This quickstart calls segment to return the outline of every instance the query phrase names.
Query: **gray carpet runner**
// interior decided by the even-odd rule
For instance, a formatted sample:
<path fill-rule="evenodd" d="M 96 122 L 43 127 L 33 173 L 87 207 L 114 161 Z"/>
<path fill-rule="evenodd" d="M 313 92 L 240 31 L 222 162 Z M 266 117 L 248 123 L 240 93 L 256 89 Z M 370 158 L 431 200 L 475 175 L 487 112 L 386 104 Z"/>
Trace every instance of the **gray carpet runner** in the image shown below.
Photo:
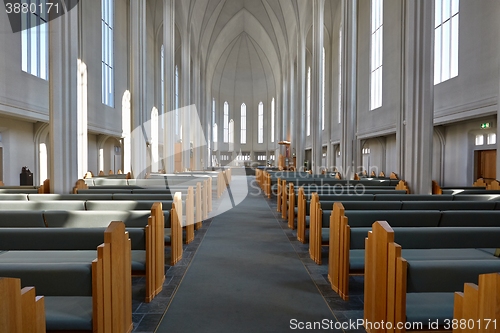
<path fill-rule="evenodd" d="M 335 318 L 279 224 L 264 197 L 254 185 L 248 187 L 249 193 L 240 204 L 220 215 L 215 216 L 187 271 L 163 317 L 156 331 L 160 333 L 183 332 L 289 332 L 302 325 L 322 323 L 335 323 Z M 230 193 L 235 196 L 244 195 L 250 182 L 255 177 L 234 176 Z"/>

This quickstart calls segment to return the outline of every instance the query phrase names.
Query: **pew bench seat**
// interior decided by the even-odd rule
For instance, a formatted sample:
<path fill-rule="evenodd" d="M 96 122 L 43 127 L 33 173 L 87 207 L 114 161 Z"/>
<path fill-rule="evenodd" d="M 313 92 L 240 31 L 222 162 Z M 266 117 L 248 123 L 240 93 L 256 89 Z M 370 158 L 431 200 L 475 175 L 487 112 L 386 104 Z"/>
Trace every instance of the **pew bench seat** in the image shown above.
<path fill-rule="evenodd" d="M 0 263 L 21 263 L 25 264 L 40 263 L 40 264 L 47 263 L 47 264 L 54 263 L 80 263 L 91 262 L 96 256 L 96 250 L 38 250 L 34 251 L 30 250 L 9 250 L 0 252 Z M 131 254 L 132 272 L 144 272 L 146 269 L 146 251 L 142 250 L 132 250 Z"/>
<path fill-rule="evenodd" d="M 493 273 L 500 271 L 500 260 L 469 260 L 471 259 L 457 260 L 427 261 L 423 260 L 409 260 L 402 255 L 407 261 L 406 291 L 404 298 L 406 298 L 406 320 L 409 322 L 423 322 L 423 323 L 439 321 L 440 326 L 444 325 L 444 320 L 449 320 L 453 319 L 454 292 L 463 289 L 464 283 L 468 282 L 477 284 L 479 274 Z"/>
<path fill-rule="evenodd" d="M 43 295 L 45 300 L 46 326 L 47 330 L 93 331 L 93 323 L 92 274 L 92 266 L 91 261 L 76 263 L 6 263 L 0 262 L 0 275 L 6 277 L 20 278 L 23 286 L 31 285 L 35 287 L 39 295 Z"/>

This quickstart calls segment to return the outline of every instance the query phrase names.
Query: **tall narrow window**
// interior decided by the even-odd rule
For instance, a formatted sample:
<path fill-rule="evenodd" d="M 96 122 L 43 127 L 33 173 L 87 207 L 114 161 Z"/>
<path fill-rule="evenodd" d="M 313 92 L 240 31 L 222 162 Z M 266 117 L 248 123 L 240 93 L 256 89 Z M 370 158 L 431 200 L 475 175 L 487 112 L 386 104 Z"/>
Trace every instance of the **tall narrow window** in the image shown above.
<path fill-rule="evenodd" d="M 326 83 L 325 76 L 326 71 L 325 68 L 326 63 L 325 60 L 325 49 L 323 46 L 322 61 L 322 86 L 322 104 L 321 108 L 322 116 L 322 122 L 321 127 L 322 125 L 322 130 L 324 130 L 325 118 L 325 81 Z"/>
<path fill-rule="evenodd" d="M 382 76 L 383 54 L 383 0 L 372 0 L 371 3 L 371 67 L 370 90 L 370 110 L 372 110 L 382 106 Z"/>
<path fill-rule="evenodd" d="M 247 125 L 246 116 L 246 105 L 244 102 L 241 106 L 241 138 L 240 140 L 241 144 L 246 144 L 246 123 Z"/>
<path fill-rule="evenodd" d="M 264 141 L 264 124 L 263 120 L 264 120 L 263 102 L 260 102 L 258 106 L 258 143 L 263 143 Z"/>
<path fill-rule="evenodd" d="M 458 76 L 458 55 L 459 21 L 459 0 L 435 0 L 435 43 L 434 50 L 435 54 L 434 69 L 434 84 L 438 84 L 454 77 Z"/>
<path fill-rule="evenodd" d="M 274 142 L 275 138 L 275 99 L 273 98 L 271 102 L 271 142 Z"/>
<path fill-rule="evenodd" d="M 21 14 L 21 21 L 22 29 L 21 34 L 22 56 L 22 70 L 26 72 L 46 80 L 48 79 L 48 25 L 46 24 L 48 20 L 48 15 L 47 11 L 41 11 L 41 13 L 37 10 L 32 11 L 28 10 L 29 14 Z M 32 0 L 27 2 L 31 6 L 28 8 L 38 8 L 45 7 L 45 2 L 41 0 Z"/>
<path fill-rule="evenodd" d="M 179 110 L 178 112 L 179 106 L 179 74 L 178 67 L 176 64 L 175 69 L 175 74 L 174 91 L 175 115 L 174 113 L 175 119 L 175 132 L 178 137 L 179 135 Z"/>
<path fill-rule="evenodd" d="M 101 0 L 101 20 L 102 28 L 101 33 L 102 41 L 102 103 L 111 107 L 114 107 L 114 85 L 113 54 L 113 43 L 114 9 L 114 0 Z"/>
<path fill-rule="evenodd" d="M 306 95 L 307 93 L 306 100 L 306 135 L 310 137 L 311 131 L 311 69 L 312 68 L 308 67 L 307 80 L 307 90 Z"/>
<path fill-rule="evenodd" d="M 224 109 L 223 128 L 223 142 L 226 143 L 229 141 L 229 106 L 227 100 L 224 104 Z"/>
<path fill-rule="evenodd" d="M 151 147 L 150 145 L 151 151 L 151 171 L 153 172 L 157 172 L 158 170 L 158 163 L 159 157 L 158 146 L 159 142 L 158 133 L 158 110 L 154 106 L 151 113 L 151 122 L 150 120 L 151 128 Z"/>
<path fill-rule="evenodd" d="M 339 125 L 341 123 L 342 109 L 342 72 L 343 68 L 342 63 L 342 28 L 343 30 L 342 26 L 339 31 L 339 69 L 338 90 L 338 121 Z"/>
<path fill-rule="evenodd" d="M 216 123 L 216 105 L 215 98 L 213 98 L 212 103 L 212 125 Z"/>
<path fill-rule="evenodd" d="M 162 44 L 161 48 L 160 63 L 161 73 L 160 78 L 161 76 L 161 91 L 160 93 L 161 97 L 161 114 L 165 115 L 165 89 L 164 70 L 164 47 Z M 162 130 L 164 127 L 164 121 L 162 121 L 161 124 Z"/>
<path fill-rule="evenodd" d="M 218 128 L 217 123 L 214 123 L 213 128 L 213 141 L 214 145 L 213 150 L 216 151 L 218 150 Z"/>

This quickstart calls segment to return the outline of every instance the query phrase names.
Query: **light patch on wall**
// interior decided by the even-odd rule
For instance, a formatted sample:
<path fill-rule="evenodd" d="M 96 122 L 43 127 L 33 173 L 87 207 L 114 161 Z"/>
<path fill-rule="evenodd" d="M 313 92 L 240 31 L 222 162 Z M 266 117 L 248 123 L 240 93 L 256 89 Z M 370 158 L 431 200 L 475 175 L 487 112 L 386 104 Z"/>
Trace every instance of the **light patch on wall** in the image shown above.
<path fill-rule="evenodd" d="M 104 150 L 105 149 L 101 148 L 99 150 L 99 171 L 104 171 Z"/>
<path fill-rule="evenodd" d="M 496 144 L 496 133 L 489 133 L 487 136 L 487 144 L 490 145 Z"/>
<path fill-rule="evenodd" d="M 44 181 L 48 178 L 48 172 L 47 167 L 48 163 L 47 152 L 46 144 L 45 143 L 41 143 L 40 145 L 39 143 L 39 165 L 40 163 L 39 173 L 40 185 L 42 185 Z"/>
<path fill-rule="evenodd" d="M 475 141 L 475 145 L 478 146 L 483 145 L 484 143 L 484 136 L 483 134 L 479 134 L 477 135 L 476 136 Z"/>

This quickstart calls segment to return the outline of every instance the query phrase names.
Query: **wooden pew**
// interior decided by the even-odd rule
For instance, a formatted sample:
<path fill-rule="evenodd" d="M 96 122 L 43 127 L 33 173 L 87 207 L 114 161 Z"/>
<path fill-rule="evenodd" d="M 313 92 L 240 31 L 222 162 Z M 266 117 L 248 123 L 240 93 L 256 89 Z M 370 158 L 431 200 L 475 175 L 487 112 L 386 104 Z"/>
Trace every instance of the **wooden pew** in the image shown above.
<path fill-rule="evenodd" d="M 132 316 L 131 243 L 123 222 L 114 221 L 109 224 L 104 233 L 104 243 L 98 246 L 93 260 L 77 262 L 58 263 L 47 261 L 43 263 L 0 263 L 0 275 L 11 277 L 21 278 L 22 283 L 35 286 L 37 292 L 44 295 L 46 327 L 48 331 L 58 330 L 75 331 L 90 330 L 97 333 L 131 332 L 133 327 Z M 71 277 L 75 278 L 72 284 L 66 280 Z"/>
<path fill-rule="evenodd" d="M 465 283 L 463 292 L 455 292 L 454 305 L 454 319 L 457 323 L 456 328 L 453 329 L 453 333 L 479 332 L 488 333 L 498 332 L 500 317 L 500 273 L 491 273 L 489 274 L 483 274 L 479 275 L 478 284 L 470 283 Z"/>
<path fill-rule="evenodd" d="M 390 323 L 423 322 L 424 327 L 439 320 L 439 326 L 442 330 L 444 324 L 453 318 L 453 294 L 455 290 L 460 289 L 464 282 L 477 279 L 478 274 L 500 271 L 500 263 L 497 258 L 492 255 L 486 259 L 481 260 L 465 258 L 460 258 L 461 254 L 455 256 L 456 249 L 450 249 L 451 257 L 434 258 L 431 252 L 419 251 L 412 253 L 408 253 L 410 260 L 406 260 L 402 254 L 402 247 L 395 242 L 395 233 L 386 221 L 377 221 L 373 226 L 366 239 L 364 317 L 365 321 L 373 323 L 380 322 Z M 498 239 L 498 235 L 494 235 L 491 239 L 479 239 L 475 241 L 489 248 Z M 384 330 L 375 330 L 365 326 L 368 332 L 392 332 L 387 325 Z M 404 332 L 408 329 L 396 329 L 395 332 Z M 487 254 L 479 250 L 470 249 L 479 253 Z M 477 228 L 481 234 L 481 228 Z"/>
<path fill-rule="evenodd" d="M 21 279 L 0 277 L 0 326 L 2 332 L 17 333 L 46 333 L 44 296 L 36 296 L 35 287 L 25 287 L 21 289 Z"/>

